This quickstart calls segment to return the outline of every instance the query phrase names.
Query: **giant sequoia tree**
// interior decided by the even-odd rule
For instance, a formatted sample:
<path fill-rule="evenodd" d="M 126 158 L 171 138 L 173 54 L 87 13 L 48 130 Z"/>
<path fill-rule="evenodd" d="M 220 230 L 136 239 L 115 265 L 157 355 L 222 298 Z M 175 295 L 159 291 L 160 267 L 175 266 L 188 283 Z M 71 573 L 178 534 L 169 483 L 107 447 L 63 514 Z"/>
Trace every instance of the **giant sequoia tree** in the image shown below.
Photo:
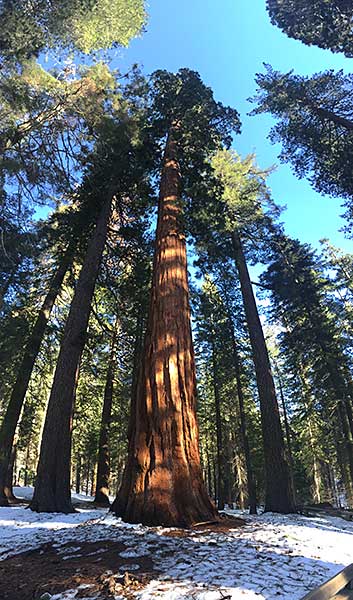
<path fill-rule="evenodd" d="M 327 48 L 335 52 L 343 52 L 349 57 L 353 56 L 353 6 L 351 0 L 309 0 L 267 0 L 267 7 L 273 24 L 277 25 L 289 36 L 299 40 L 309 45 L 316 45 L 322 48 Z"/>
<path fill-rule="evenodd" d="M 215 508 L 208 497 L 202 478 L 198 442 L 198 428 L 195 411 L 196 397 L 196 385 L 194 355 L 191 332 L 185 234 L 183 223 L 183 199 L 192 198 L 196 178 L 205 178 L 208 172 L 206 160 L 223 142 L 229 144 L 231 129 L 238 129 L 238 119 L 236 111 L 215 102 L 212 91 L 202 83 L 197 73 L 182 68 L 176 75 L 158 70 L 152 77 L 151 103 L 153 122 L 161 138 L 166 140 L 161 173 L 151 301 L 144 349 L 136 395 L 133 399 L 128 457 L 121 487 L 112 508 L 114 512 L 128 522 L 140 522 L 151 525 L 187 526 L 193 523 L 215 518 Z"/>

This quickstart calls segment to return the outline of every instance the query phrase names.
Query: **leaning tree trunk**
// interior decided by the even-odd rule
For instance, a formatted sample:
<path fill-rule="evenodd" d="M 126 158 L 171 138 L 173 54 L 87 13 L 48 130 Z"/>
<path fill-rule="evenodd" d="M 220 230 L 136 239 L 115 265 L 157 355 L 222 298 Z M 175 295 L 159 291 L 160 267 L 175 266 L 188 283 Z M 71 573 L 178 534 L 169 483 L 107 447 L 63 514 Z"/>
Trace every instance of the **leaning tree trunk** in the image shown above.
<path fill-rule="evenodd" d="M 36 321 L 25 348 L 16 379 L 0 431 L 0 506 L 7 505 L 7 500 L 5 492 L 6 478 L 10 460 L 12 447 L 16 429 L 33 369 L 35 363 L 51 312 L 59 292 L 66 273 L 72 263 L 75 247 L 75 243 L 70 243 L 51 281 L 49 290 L 41 307 Z"/>
<path fill-rule="evenodd" d="M 118 322 L 116 322 L 112 337 L 109 360 L 105 384 L 103 406 L 101 421 L 99 441 L 98 460 L 97 476 L 95 498 L 94 503 L 104 506 L 110 506 L 109 495 L 110 463 L 109 440 L 109 434 L 113 397 L 113 386 L 116 361 L 116 357 L 115 353 L 118 327 Z"/>
<path fill-rule="evenodd" d="M 233 361 L 237 388 L 237 392 L 239 407 L 240 425 L 246 466 L 247 476 L 247 488 L 248 492 L 249 514 L 257 514 L 257 505 L 256 484 L 252 464 L 250 448 L 247 427 L 247 421 L 245 411 L 245 406 L 243 388 L 241 377 L 240 357 L 238 352 L 237 343 L 235 338 L 234 329 L 229 317 L 230 328 L 233 350 Z"/>
<path fill-rule="evenodd" d="M 112 507 L 114 513 L 129 522 L 149 525 L 188 526 L 196 522 L 214 519 L 217 513 L 207 494 L 202 477 L 198 441 L 198 428 L 195 409 L 196 399 L 196 385 L 194 355 L 191 332 L 185 236 L 181 224 L 182 212 L 180 200 L 180 175 L 176 144 L 170 131 L 166 146 L 161 177 L 158 218 L 150 309 L 143 356 L 131 424 L 128 457 L 120 489 Z"/>
<path fill-rule="evenodd" d="M 31 509 L 38 512 L 73 512 L 70 489 L 70 463 L 72 414 L 74 397 L 81 355 L 85 344 L 86 334 L 95 284 L 106 240 L 108 224 L 111 210 L 111 197 L 105 201 L 88 247 L 66 323 L 49 400 L 43 433 L 35 487 L 33 499 L 30 505 Z"/>
<path fill-rule="evenodd" d="M 265 340 L 252 288 L 249 274 L 240 237 L 237 232 L 232 232 L 232 244 L 239 277 L 252 350 L 259 396 L 264 449 L 266 484 L 265 510 L 274 512 L 285 513 L 295 512 L 295 505 L 292 492 L 291 479 L 285 453 L 285 448 L 278 406 L 272 374 Z"/>

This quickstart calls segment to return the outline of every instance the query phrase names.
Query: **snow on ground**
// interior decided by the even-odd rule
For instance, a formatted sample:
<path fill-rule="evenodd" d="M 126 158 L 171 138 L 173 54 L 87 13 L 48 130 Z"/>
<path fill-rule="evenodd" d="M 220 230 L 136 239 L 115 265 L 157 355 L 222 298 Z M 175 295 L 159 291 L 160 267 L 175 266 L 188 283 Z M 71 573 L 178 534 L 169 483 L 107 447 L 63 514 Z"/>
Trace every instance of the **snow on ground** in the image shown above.
<path fill-rule="evenodd" d="M 335 517 L 308 518 L 298 515 L 286 516 L 268 513 L 257 517 L 251 517 L 235 513 L 246 518 L 246 526 L 223 533 L 208 533 L 195 531 L 184 537 L 172 537 L 168 535 L 171 531 L 161 528 L 148 528 L 141 525 L 128 525 L 110 515 L 106 510 L 81 509 L 73 515 L 33 513 L 23 507 L 16 506 L 9 508 L 0 508 L 0 560 L 26 550 L 36 548 L 47 542 L 54 542 L 64 560 L 68 560 L 78 549 L 67 544 L 111 540 L 124 543 L 126 549 L 120 556 L 138 564 L 141 557 L 151 556 L 157 574 L 143 590 L 135 593 L 136 600 L 220 600 L 224 598 L 231 600 L 297 600 L 347 565 L 353 562 L 353 524 Z M 52 596 L 52 600 L 74 600 L 77 590 L 69 590 L 64 594 Z M 131 561 L 126 567 L 132 573 Z M 20 488 L 14 492 L 20 496 Z"/>

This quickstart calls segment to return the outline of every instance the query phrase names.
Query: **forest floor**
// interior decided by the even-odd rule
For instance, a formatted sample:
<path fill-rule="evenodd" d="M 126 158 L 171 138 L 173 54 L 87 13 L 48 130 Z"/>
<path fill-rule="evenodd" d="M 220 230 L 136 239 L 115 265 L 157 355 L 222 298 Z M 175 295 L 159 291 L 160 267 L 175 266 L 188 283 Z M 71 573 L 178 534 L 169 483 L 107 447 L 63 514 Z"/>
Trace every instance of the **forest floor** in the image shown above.
<path fill-rule="evenodd" d="M 174 600 L 268 600 L 272 599 L 297 600 L 353 561 L 353 523 L 336 517 L 307 518 L 300 515 L 283 516 L 269 513 L 254 518 L 231 510 L 230 519 L 222 521 L 222 527 L 203 527 L 190 531 L 129 525 L 114 517 L 105 510 L 96 508 L 83 496 L 74 496 L 79 507 L 73 515 L 33 513 L 20 504 L 0 509 L 0 600 L 93 600 L 149 600 L 153 599 Z M 24 488 L 15 488 L 17 497 L 28 498 L 31 490 Z"/>

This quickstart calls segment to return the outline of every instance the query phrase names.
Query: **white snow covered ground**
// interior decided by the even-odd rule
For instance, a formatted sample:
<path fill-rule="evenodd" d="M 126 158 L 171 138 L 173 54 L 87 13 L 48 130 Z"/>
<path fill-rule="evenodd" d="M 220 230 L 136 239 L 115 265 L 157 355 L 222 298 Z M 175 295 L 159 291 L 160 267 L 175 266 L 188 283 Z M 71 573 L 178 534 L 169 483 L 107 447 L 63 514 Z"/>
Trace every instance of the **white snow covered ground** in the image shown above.
<path fill-rule="evenodd" d="M 103 540 L 111 540 L 123 543 L 126 549 L 120 555 L 138 565 L 141 556 L 150 556 L 154 562 L 155 576 L 145 588 L 135 592 L 136 600 L 221 600 L 226 598 L 230 600 L 299 600 L 308 592 L 349 564 L 353 562 L 353 524 L 334 517 L 308 518 L 298 515 L 283 516 L 269 513 L 255 517 L 235 513 L 246 519 L 246 526 L 223 533 L 209 533 L 194 531 L 184 537 L 172 537 L 165 534 L 171 531 L 163 528 L 149 528 L 138 525 L 128 525 L 110 515 L 106 510 L 80 509 L 73 515 L 33 513 L 23 507 L 16 506 L 9 508 L 0 508 L 0 560 L 27 550 L 40 547 L 43 543 L 54 542 L 64 560 L 68 560 L 79 551 L 76 545 Z M 73 600 L 78 590 L 69 590 L 64 594 L 52 596 L 52 600 Z M 134 566 L 130 562 L 125 568 L 133 574 Z M 75 542 L 75 547 L 70 549 L 69 542 Z M 15 492 L 19 497 L 21 492 L 19 487 Z M 24 495 L 28 497 L 31 490 L 27 490 Z"/>

